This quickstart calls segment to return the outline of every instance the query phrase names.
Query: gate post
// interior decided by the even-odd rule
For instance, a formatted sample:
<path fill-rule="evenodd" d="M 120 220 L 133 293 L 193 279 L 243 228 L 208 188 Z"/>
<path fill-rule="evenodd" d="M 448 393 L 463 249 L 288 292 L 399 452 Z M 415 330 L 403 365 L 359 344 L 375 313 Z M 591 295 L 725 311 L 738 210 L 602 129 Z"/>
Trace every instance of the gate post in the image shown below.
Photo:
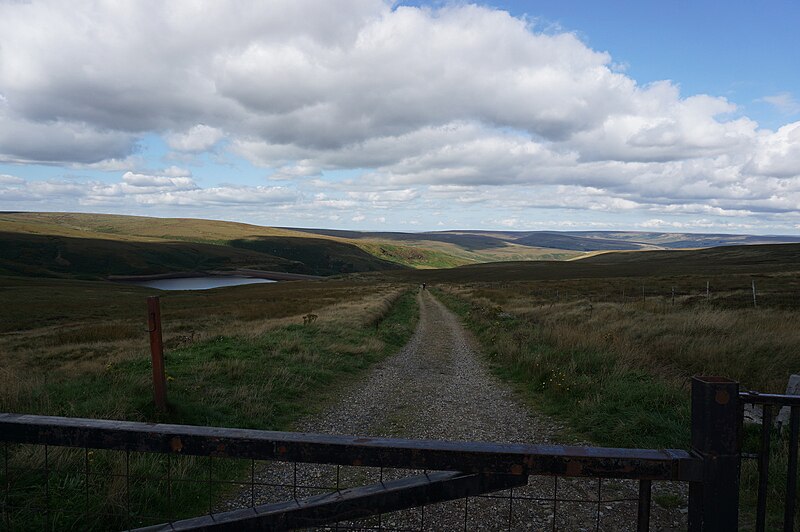
<path fill-rule="evenodd" d="M 689 498 L 689 530 L 693 532 L 709 532 L 738 530 L 741 416 L 738 382 L 723 377 L 697 376 L 692 378 L 691 403 L 691 450 L 703 459 L 703 481 L 690 483 Z"/>
<path fill-rule="evenodd" d="M 147 298 L 148 316 L 148 331 L 150 335 L 150 340 L 152 367 L 152 373 L 154 392 L 154 400 L 156 408 L 163 411 L 167 409 L 166 400 L 166 379 L 163 349 L 163 344 L 161 324 L 160 303 L 160 298 L 157 296 L 151 296 Z"/>

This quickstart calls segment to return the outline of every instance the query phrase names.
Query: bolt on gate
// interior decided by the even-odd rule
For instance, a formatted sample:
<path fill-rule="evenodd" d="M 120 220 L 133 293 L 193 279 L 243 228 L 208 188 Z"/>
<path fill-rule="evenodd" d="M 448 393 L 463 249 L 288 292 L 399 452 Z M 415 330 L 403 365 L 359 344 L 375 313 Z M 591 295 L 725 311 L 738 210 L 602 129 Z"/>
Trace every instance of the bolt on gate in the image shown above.
<path fill-rule="evenodd" d="M 659 450 L 370 438 L 11 414 L 0 414 L 0 441 L 4 442 L 2 521 L 6 529 L 26 529 L 34 518 L 48 527 L 60 519 L 75 524 L 108 512 L 120 528 L 143 527 L 147 530 L 277 530 L 318 527 L 328 530 L 412 530 L 446 528 L 476 529 L 488 518 L 493 529 L 573 530 L 578 509 L 592 513 L 579 526 L 599 530 L 608 519 L 627 518 L 637 530 L 649 530 L 652 482 L 668 481 L 689 483 L 689 530 L 736 530 L 738 526 L 738 444 L 740 421 L 738 384 L 727 379 L 699 377 L 692 382 L 692 450 Z M 91 453 L 113 453 L 120 457 L 111 475 L 119 491 L 113 506 L 85 516 L 97 494 L 91 486 L 103 472 L 95 471 Z M 187 517 L 173 500 L 188 486 L 207 487 L 207 514 Z M 34 497 L 28 483 L 20 493 L 14 486 L 32 474 L 16 464 L 18 455 L 36 447 L 40 496 Z M 136 513 L 144 508 L 136 498 L 136 489 L 149 482 L 158 483 L 162 512 L 157 515 Z M 135 471 L 135 461 L 144 456 L 165 457 L 167 466 L 148 476 Z M 248 463 L 233 476 L 214 476 L 214 462 L 233 459 Z M 183 460 L 208 461 L 208 474 L 185 478 Z M 56 456 L 63 451 L 77 453 L 68 475 L 64 475 Z M 77 508 L 64 508 L 63 490 L 73 490 Z M 636 490 L 619 484 L 624 480 L 638 482 Z"/>

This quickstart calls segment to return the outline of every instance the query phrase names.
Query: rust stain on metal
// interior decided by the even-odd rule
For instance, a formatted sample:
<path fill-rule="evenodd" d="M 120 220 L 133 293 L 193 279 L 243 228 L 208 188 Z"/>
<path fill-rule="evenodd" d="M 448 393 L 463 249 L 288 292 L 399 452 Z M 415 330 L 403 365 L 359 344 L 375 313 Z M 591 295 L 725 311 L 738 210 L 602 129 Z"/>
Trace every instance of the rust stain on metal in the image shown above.
<path fill-rule="evenodd" d="M 361 466 L 362 464 L 362 460 L 358 459 L 355 459 L 352 461 L 352 465 L 355 466 Z"/>
<path fill-rule="evenodd" d="M 225 451 L 225 444 L 221 443 L 220 442 L 217 446 L 217 452 L 220 453 L 224 453 Z"/>
<path fill-rule="evenodd" d="M 730 400 L 730 396 L 726 390 L 718 390 L 715 395 L 715 402 L 720 405 L 727 405 Z"/>
<path fill-rule="evenodd" d="M 524 468 L 522 464 L 513 464 L 511 468 L 511 474 L 516 475 L 522 475 L 524 471 Z"/>
<path fill-rule="evenodd" d="M 180 438 L 180 437 L 175 436 L 177 437 L 173 437 L 170 441 L 170 447 L 173 452 L 181 452 L 182 448 L 183 448 L 183 444 Z"/>
<path fill-rule="evenodd" d="M 287 447 L 285 446 L 279 446 L 277 449 L 278 454 L 283 455 L 287 453 Z"/>

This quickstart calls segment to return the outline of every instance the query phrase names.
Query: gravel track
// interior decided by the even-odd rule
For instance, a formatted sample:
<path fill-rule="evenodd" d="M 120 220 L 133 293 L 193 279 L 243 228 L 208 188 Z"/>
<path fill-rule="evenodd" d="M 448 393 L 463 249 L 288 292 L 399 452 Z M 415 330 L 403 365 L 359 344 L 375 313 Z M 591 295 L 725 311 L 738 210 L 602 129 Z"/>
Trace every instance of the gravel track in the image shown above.
<path fill-rule="evenodd" d="M 476 341 L 464 329 L 457 318 L 426 290 L 418 294 L 420 321 L 412 339 L 400 352 L 385 360 L 323 413 L 303 420 L 295 426 L 295 430 L 335 435 L 379 436 L 442 440 L 486 441 L 509 443 L 550 443 L 561 425 L 552 419 L 535 413 L 518 402 L 510 388 L 492 375 L 482 360 Z M 380 527 L 384 529 L 471 530 L 635 530 L 636 502 L 597 502 L 598 481 L 560 479 L 556 485 L 552 478 L 530 477 L 529 486 L 510 491 L 498 492 L 491 498 L 479 497 L 428 506 L 386 515 L 379 518 L 344 524 L 339 529 L 362 530 Z M 317 465 L 275 463 L 267 465 L 255 473 L 257 482 L 282 486 L 257 486 L 255 491 L 245 488 L 221 510 L 320 494 L 334 489 L 354 486 L 421 473 L 395 470 Z M 686 530 L 685 510 L 665 510 L 654 504 L 651 530 Z M 626 481 L 602 481 L 601 490 L 602 501 L 636 498 L 636 484 Z M 654 483 L 654 492 L 682 493 L 681 487 Z M 558 502 L 555 514 L 552 500 L 538 501 L 533 498 L 552 499 L 556 489 L 559 499 L 574 499 L 584 502 Z"/>

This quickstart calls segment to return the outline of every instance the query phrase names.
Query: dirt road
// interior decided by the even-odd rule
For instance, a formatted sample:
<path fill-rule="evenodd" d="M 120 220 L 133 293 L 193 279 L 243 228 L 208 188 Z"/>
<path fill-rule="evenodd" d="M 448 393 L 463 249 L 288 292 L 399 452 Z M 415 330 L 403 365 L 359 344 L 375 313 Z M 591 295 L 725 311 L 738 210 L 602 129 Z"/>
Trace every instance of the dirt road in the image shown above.
<path fill-rule="evenodd" d="M 492 375 L 481 358 L 478 346 L 456 317 L 426 290 L 418 294 L 420 306 L 420 321 L 414 336 L 403 350 L 381 363 L 362 381 L 322 414 L 302 421 L 295 429 L 303 432 L 430 439 L 531 443 L 549 443 L 559 426 L 554 420 L 534 413 L 516 399 L 510 388 Z M 596 530 L 598 507 L 601 515 L 599 530 L 635 530 L 635 503 L 559 502 L 554 516 L 553 497 L 555 486 L 553 479 L 532 477 L 528 487 L 515 489 L 513 501 L 508 499 L 510 492 L 499 492 L 496 498 L 472 498 L 466 503 L 462 500 L 382 516 L 380 526 L 384 528 L 396 526 L 441 530 L 529 530 L 552 529 L 554 520 L 557 530 Z M 342 468 L 337 472 L 329 466 L 300 466 L 297 473 L 300 484 L 331 486 L 334 474 L 342 485 L 360 485 L 379 480 L 380 473 L 362 468 Z M 560 481 L 557 486 L 559 499 L 597 500 L 598 481 Z M 323 490 L 287 488 L 282 491 L 272 488 L 260 490 L 256 503 L 317 494 Z M 635 486 L 625 482 L 603 481 L 602 500 L 636 498 Z M 656 510 L 653 529 L 686 529 L 680 512 Z M 285 482 L 284 478 L 295 475 L 293 465 L 267 467 L 260 475 L 261 482 Z M 248 491 L 239 497 L 236 506 L 247 506 L 252 497 Z"/>

